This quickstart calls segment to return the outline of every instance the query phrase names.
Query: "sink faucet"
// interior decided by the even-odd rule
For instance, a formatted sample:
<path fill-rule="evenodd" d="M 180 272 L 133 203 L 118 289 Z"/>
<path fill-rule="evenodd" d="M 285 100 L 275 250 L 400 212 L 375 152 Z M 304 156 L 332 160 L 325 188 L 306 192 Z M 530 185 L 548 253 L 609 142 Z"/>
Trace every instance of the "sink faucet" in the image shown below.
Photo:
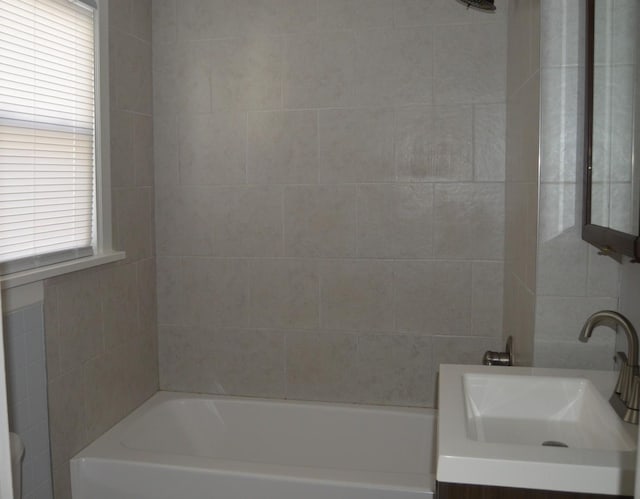
<path fill-rule="evenodd" d="M 617 352 L 617 358 L 621 360 L 622 365 L 614 393 L 609 401 L 625 422 L 638 424 L 640 412 L 640 378 L 638 374 L 638 353 L 639 343 L 638 336 L 633 326 L 627 318 L 618 312 L 608 310 L 604 310 L 595 313 L 588 318 L 580 333 L 579 338 L 580 342 L 587 342 L 591 336 L 594 329 L 599 326 L 605 325 L 616 331 L 618 326 L 624 331 L 627 342 L 628 356 L 621 352 Z"/>

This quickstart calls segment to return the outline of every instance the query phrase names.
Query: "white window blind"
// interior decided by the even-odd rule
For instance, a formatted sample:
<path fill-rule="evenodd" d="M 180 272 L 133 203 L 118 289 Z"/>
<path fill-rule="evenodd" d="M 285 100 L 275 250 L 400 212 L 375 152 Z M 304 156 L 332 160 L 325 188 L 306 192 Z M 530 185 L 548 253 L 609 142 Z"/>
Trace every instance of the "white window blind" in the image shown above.
<path fill-rule="evenodd" d="M 94 12 L 90 2 L 72 2 L 68 0 L 0 0 L 0 275 L 92 254 L 95 230 L 95 151 Z"/>

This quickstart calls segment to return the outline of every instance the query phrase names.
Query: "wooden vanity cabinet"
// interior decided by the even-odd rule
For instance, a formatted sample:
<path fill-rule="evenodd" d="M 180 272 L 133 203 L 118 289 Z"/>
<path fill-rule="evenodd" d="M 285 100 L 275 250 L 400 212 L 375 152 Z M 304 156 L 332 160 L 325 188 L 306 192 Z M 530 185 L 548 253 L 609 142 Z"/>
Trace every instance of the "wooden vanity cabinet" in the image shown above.
<path fill-rule="evenodd" d="M 603 499 L 624 498 L 633 499 L 632 496 L 621 496 L 554 491 L 491 486 L 466 484 L 448 483 L 437 482 L 436 487 L 436 499 Z"/>

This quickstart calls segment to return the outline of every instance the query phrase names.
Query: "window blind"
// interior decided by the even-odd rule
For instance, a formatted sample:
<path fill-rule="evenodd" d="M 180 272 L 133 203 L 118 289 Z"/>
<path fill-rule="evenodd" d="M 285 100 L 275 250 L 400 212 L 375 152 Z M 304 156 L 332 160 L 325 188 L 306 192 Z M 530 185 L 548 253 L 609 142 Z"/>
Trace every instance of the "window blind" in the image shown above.
<path fill-rule="evenodd" d="M 0 0 L 0 273 L 9 273 L 91 254 L 95 223 L 95 98 L 94 75 L 94 12 L 89 3 L 65 0 Z"/>

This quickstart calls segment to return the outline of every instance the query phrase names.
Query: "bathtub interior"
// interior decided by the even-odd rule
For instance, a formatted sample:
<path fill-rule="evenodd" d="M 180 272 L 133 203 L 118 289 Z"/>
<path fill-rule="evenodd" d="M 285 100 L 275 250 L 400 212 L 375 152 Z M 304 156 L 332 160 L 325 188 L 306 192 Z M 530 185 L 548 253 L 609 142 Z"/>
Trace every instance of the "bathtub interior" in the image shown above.
<path fill-rule="evenodd" d="M 251 399 L 217 398 L 194 396 L 166 397 L 133 416 L 122 433 L 121 444 L 128 449 L 160 454 L 194 456 L 206 458 L 289 466 L 387 473 L 420 474 L 435 472 L 435 418 L 432 413 L 420 410 L 293 402 L 256 401 Z"/>

